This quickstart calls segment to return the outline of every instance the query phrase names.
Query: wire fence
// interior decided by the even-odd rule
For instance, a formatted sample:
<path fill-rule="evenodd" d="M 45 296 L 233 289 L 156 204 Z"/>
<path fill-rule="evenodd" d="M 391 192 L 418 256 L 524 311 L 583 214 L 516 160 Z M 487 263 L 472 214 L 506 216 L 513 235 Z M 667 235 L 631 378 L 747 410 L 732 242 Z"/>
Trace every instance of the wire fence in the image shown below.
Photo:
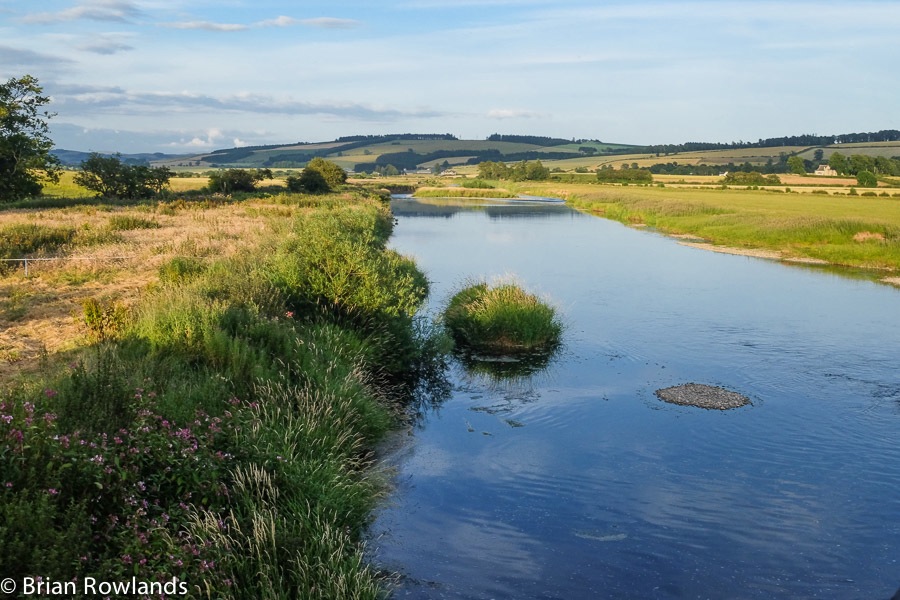
<path fill-rule="evenodd" d="M 25 277 L 29 277 L 29 262 L 42 262 L 46 261 L 73 260 L 98 261 L 103 260 L 124 260 L 134 258 L 133 256 L 103 256 L 101 257 L 50 257 L 32 258 L 28 257 L 16 258 L 8 258 L 0 259 L 0 261 L 5 262 L 23 263 Z"/>

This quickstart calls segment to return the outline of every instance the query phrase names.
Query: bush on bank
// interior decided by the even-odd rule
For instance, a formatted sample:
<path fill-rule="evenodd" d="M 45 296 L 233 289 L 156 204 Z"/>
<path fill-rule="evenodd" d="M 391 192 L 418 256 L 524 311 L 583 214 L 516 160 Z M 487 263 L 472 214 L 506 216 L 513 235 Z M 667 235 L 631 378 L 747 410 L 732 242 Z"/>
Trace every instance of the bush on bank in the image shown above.
<path fill-rule="evenodd" d="M 113 320 L 98 341 L 56 378 L 2 391 L 0 403 L 0 564 L 5 577 L 41 576 L 58 581 L 85 579 L 166 581 L 175 576 L 189 585 L 191 598 L 377 598 L 381 592 L 377 576 L 363 563 L 358 541 L 379 489 L 369 472 L 371 446 L 390 426 L 397 385 L 426 358 L 424 341 L 415 334 L 413 314 L 427 293 L 427 282 L 412 262 L 384 248 L 393 222 L 382 202 L 363 198 L 341 202 L 327 196 L 244 254 L 200 269 L 164 264 L 167 276 L 129 318 Z"/>

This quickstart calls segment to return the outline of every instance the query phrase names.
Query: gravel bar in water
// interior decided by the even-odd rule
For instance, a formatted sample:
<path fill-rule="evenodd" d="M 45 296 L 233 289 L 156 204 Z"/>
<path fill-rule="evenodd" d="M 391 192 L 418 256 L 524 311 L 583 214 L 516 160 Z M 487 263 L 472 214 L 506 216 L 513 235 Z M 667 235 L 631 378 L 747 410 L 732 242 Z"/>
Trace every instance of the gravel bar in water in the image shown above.
<path fill-rule="evenodd" d="M 740 407 L 751 403 L 749 398 L 740 394 L 720 387 L 694 383 L 689 383 L 657 390 L 655 394 L 663 401 L 679 405 L 692 406 L 707 409 L 726 410 Z"/>

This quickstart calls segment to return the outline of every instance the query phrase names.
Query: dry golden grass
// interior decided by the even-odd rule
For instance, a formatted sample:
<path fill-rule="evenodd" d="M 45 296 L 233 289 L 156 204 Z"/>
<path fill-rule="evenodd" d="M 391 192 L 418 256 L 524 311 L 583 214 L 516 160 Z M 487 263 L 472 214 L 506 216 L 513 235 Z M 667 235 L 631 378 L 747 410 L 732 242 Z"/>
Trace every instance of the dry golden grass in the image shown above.
<path fill-rule="evenodd" d="M 170 179 L 169 188 L 175 193 L 198 190 L 208 185 L 209 177 L 174 177 Z"/>
<path fill-rule="evenodd" d="M 0 382 L 8 381 L 17 374 L 28 375 L 41 367 L 41 357 L 52 357 L 87 342 L 82 319 L 82 303 L 89 298 L 129 305 L 135 302 L 147 288 L 158 281 L 158 268 L 174 256 L 211 257 L 219 258 L 235 254 L 261 238 L 260 234 L 270 228 L 271 221 L 299 209 L 258 200 L 209 208 L 189 205 L 176 210 L 142 207 L 104 209 L 91 206 L 79 206 L 62 209 L 18 210 L 0 212 L 0 228 L 13 224 L 28 223 L 105 231 L 111 216 L 135 216 L 156 221 L 160 228 L 117 231 L 110 242 L 66 249 L 56 254 L 61 260 L 29 263 L 28 277 L 21 266 L 0 277 Z"/>

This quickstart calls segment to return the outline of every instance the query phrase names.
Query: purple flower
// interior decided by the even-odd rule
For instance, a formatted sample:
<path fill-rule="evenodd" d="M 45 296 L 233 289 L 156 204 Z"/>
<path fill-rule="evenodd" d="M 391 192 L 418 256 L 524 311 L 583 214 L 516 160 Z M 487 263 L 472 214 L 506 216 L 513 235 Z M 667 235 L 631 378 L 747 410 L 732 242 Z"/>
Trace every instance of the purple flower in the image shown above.
<path fill-rule="evenodd" d="M 57 396 L 58 392 L 55 390 L 48 388 L 44 390 L 44 393 L 47 398 L 52 398 L 56 396 Z"/>

